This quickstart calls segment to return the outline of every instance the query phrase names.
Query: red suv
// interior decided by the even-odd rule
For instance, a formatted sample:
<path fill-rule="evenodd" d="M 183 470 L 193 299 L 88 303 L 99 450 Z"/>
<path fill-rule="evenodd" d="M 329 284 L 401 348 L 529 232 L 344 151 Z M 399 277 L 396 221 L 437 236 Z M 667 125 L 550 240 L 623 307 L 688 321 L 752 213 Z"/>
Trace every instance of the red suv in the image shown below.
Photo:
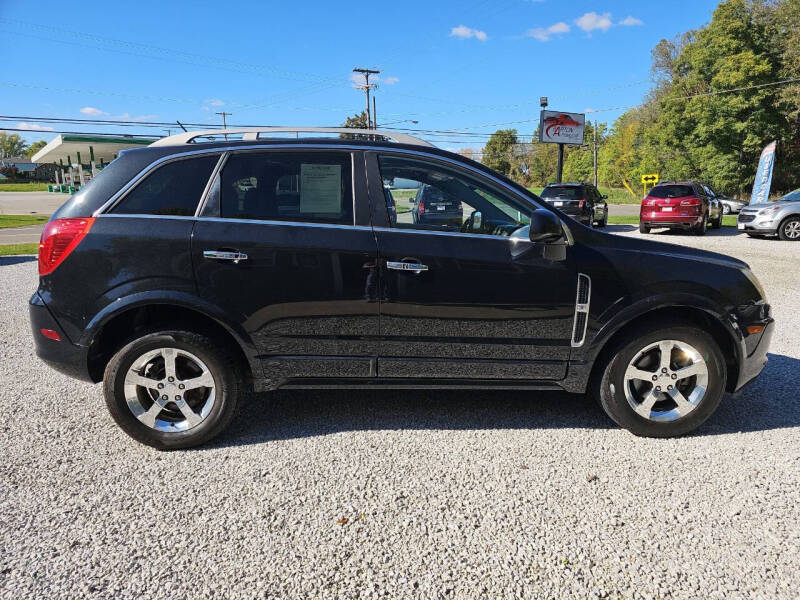
<path fill-rule="evenodd" d="M 639 231 L 648 234 L 651 228 L 677 228 L 689 230 L 698 235 L 703 235 L 709 223 L 715 228 L 721 227 L 722 219 L 722 212 L 719 201 L 702 184 L 694 182 L 668 182 L 655 185 L 641 203 Z"/>

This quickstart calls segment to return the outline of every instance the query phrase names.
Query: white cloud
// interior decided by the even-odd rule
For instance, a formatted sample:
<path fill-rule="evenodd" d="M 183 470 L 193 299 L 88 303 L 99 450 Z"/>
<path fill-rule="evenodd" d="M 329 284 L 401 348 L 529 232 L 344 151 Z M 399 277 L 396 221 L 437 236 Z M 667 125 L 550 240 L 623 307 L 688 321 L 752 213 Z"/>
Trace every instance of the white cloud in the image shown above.
<path fill-rule="evenodd" d="M 394 76 L 392 76 L 386 78 L 382 80 L 383 83 L 387 85 L 393 85 L 399 82 L 399 78 Z"/>
<path fill-rule="evenodd" d="M 18 122 L 16 126 L 17 129 L 33 131 L 54 131 L 53 127 L 39 125 L 39 124 L 23 122 Z"/>
<path fill-rule="evenodd" d="M 625 26 L 640 26 L 644 25 L 642 20 L 629 15 L 624 19 L 618 22 L 618 25 Z"/>
<path fill-rule="evenodd" d="M 564 22 L 558 22 L 545 28 L 535 28 L 528 30 L 524 36 L 533 38 L 543 42 L 547 41 L 554 35 L 558 35 L 568 33 L 570 30 L 570 26 Z"/>
<path fill-rule="evenodd" d="M 597 30 L 605 32 L 613 25 L 611 18 L 611 13 L 598 14 L 595 12 L 588 12 L 575 20 L 575 23 L 579 28 L 588 33 Z"/>
<path fill-rule="evenodd" d="M 207 104 L 213 107 L 220 107 L 224 105 L 225 104 L 223 100 L 217 99 L 208 99 L 210 100 L 206 100 L 206 105 Z"/>
<path fill-rule="evenodd" d="M 486 41 L 488 37 L 485 31 L 468 27 L 464 25 L 460 25 L 451 29 L 450 36 L 465 39 L 475 38 L 482 42 Z"/>
<path fill-rule="evenodd" d="M 81 108 L 80 107 L 79 112 L 85 115 L 96 116 L 109 114 L 97 108 L 89 106 L 85 107 Z"/>

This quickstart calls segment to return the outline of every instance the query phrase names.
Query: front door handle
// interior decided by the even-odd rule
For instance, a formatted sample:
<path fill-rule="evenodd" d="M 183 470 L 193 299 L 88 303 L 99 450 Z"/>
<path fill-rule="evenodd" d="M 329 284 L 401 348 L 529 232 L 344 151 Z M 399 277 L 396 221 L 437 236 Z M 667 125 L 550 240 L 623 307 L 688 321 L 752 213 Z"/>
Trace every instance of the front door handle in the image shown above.
<path fill-rule="evenodd" d="M 395 270 L 404 271 L 417 274 L 428 270 L 428 266 L 420 263 L 414 262 L 391 261 L 387 261 L 386 265 L 388 269 Z"/>
<path fill-rule="evenodd" d="M 210 259 L 230 261 L 237 265 L 241 261 L 248 259 L 248 255 L 244 253 L 237 251 L 209 250 L 205 250 L 203 253 L 204 258 Z"/>

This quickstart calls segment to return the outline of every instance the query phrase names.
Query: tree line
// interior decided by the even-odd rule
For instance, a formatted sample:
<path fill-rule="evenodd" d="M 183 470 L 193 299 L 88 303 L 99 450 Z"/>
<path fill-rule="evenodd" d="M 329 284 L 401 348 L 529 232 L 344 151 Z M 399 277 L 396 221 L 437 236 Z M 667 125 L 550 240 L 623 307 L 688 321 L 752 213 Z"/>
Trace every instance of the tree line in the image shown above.
<path fill-rule="evenodd" d="M 779 141 L 773 181 L 773 192 L 783 192 L 800 187 L 800 0 L 725 0 L 718 5 L 709 24 L 671 39 L 663 39 L 651 50 L 653 87 L 639 106 L 628 110 L 611 124 L 597 123 L 599 182 L 610 187 L 624 187 L 636 195 L 642 174 L 658 173 L 661 180 L 703 180 L 719 191 L 746 197 L 752 186 L 761 149 L 772 140 Z M 538 130 L 533 132 L 533 143 L 520 144 L 516 129 L 496 130 L 482 150 L 482 162 L 529 186 L 543 185 L 555 179 L 558 145 L 537 143 Z M 564 181 L 591 181 L 593 177 L 592 123 L 586 122 L 583 146 L 565 147 Z"/>

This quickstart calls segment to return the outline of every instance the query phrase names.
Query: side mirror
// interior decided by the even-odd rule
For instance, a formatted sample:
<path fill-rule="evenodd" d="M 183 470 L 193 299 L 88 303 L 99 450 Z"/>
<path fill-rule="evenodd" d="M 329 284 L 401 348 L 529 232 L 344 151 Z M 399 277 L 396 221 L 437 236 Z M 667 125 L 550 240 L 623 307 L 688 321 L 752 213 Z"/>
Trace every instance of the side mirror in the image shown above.
<path fill-rule="evenodd" d="M 482 213 L 479 211 L 475 211 L 472 213 L 471 226 L 472 230 L 476 231 L 480 231 L 482 226 Z"/>
<path fill-rule="evenodd" d="M 543 209 L 537 209 L 532 212 L 529 229 L 530 241 L 537 243 L 548 243 L 560 240 L 563 236 L 563 231 L 560 219 L 553 212 Z"/>

